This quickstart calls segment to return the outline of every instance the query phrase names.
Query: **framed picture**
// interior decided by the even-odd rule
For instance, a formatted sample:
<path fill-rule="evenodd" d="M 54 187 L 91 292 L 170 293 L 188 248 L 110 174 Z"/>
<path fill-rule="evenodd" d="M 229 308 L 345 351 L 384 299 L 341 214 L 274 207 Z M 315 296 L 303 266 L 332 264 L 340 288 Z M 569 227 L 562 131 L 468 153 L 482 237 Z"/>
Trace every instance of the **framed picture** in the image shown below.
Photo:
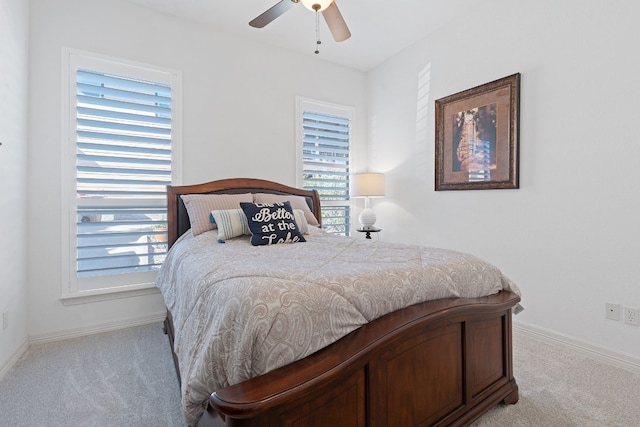
<path fill-rule="evenodd" d="M 436 130 L 435 171 L 435 190 L 514 189 L 519 188 L 519 155 L 518 150 L 519 140 L 519 111 L 520 73 L 507 77 L 436 100 L 435 125 Z"/>

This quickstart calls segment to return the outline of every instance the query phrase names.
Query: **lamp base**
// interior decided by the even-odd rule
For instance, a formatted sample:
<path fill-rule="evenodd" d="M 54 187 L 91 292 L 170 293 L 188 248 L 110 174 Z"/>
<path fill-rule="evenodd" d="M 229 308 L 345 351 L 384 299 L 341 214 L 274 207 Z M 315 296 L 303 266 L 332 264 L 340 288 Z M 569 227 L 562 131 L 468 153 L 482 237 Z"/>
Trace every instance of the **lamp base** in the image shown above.
<path fill-rule="evenodd" d="M 374 229 L 373 224 L 374 225 L 376 220 L 376 216 L 372 209 L 368 208 L 366 208 L 360 213 L 359 217 L 359 221 L 361 225 L 362 229 Z"/>

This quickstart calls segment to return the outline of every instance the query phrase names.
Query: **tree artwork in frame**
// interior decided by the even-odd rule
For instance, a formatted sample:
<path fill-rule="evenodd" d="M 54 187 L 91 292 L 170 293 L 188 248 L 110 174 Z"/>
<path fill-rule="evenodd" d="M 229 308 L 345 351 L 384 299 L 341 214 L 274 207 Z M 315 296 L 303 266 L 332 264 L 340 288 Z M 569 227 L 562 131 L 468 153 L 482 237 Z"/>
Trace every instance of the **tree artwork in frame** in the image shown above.
<path fill-rule="evenodd" d="M 519 188 L 519 155 L 518 150 L 519 140 L 519 111 L 520 73 L 439 99 L 435 101 L 436 113 L 435 190 L 514 189 Z"/>

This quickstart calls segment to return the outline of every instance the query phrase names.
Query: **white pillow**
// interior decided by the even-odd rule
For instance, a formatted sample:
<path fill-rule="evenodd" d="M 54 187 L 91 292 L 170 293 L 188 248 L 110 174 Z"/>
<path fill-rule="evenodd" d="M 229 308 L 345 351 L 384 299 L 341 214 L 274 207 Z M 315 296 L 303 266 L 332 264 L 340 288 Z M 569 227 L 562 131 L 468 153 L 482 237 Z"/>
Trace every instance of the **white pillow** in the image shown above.
<path fill-rule="evenodd" d="M 294 219 L 299 229 L 302 234 L 309 234 L 309 226 L 303 211 L 299 209 L 293 209 L 294 217 Z"/>

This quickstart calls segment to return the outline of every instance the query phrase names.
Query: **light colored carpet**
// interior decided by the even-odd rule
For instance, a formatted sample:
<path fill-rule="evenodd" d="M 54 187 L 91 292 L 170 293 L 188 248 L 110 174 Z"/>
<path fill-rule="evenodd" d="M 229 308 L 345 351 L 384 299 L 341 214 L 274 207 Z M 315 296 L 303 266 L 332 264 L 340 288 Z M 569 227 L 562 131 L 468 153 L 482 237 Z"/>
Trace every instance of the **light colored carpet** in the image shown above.
<path fill-rule="evenodd" d="M 12 427 L 61 426 L 86 427 L 155 426 L 162 427 L 185 426 L 181 413 L 179 388 L 167 336 L 163 333 L 161 324 L 153 324 L 85 337 L 37 345 L 32 345 L 0 383 L 0 426 Z"/>
<path fill-rule="evenodd" d="M 640 426 L 640 373 L 627 371 L 593 359 L 582 354 L 532 338 L 514 330 L 514 375 L 519 387 L 519 402 L 514 405 L 501 405 L 491 410 L 474 423 L 472 427 L 518 427 L 523 426 L 560 427 L 630 427 Z"/>
<path fill-rule="evenodd" d="M 0 383 L 0 427 L 42 426 L 101 426 L 184 427 L 180 407 L 180 394 L 167 339 L 159 323 L 81 338 L 32 346 Z M 473 427 L 529 426 L 558 427 L 630 427 L 640 425 L 640 374 L 613 367 L 585 356 L 529 337 L 514 331 L 514 358 L 515 374 L 520 390 L 520 401 L 515 405 L 497 406 L 474 423 Z"/>

